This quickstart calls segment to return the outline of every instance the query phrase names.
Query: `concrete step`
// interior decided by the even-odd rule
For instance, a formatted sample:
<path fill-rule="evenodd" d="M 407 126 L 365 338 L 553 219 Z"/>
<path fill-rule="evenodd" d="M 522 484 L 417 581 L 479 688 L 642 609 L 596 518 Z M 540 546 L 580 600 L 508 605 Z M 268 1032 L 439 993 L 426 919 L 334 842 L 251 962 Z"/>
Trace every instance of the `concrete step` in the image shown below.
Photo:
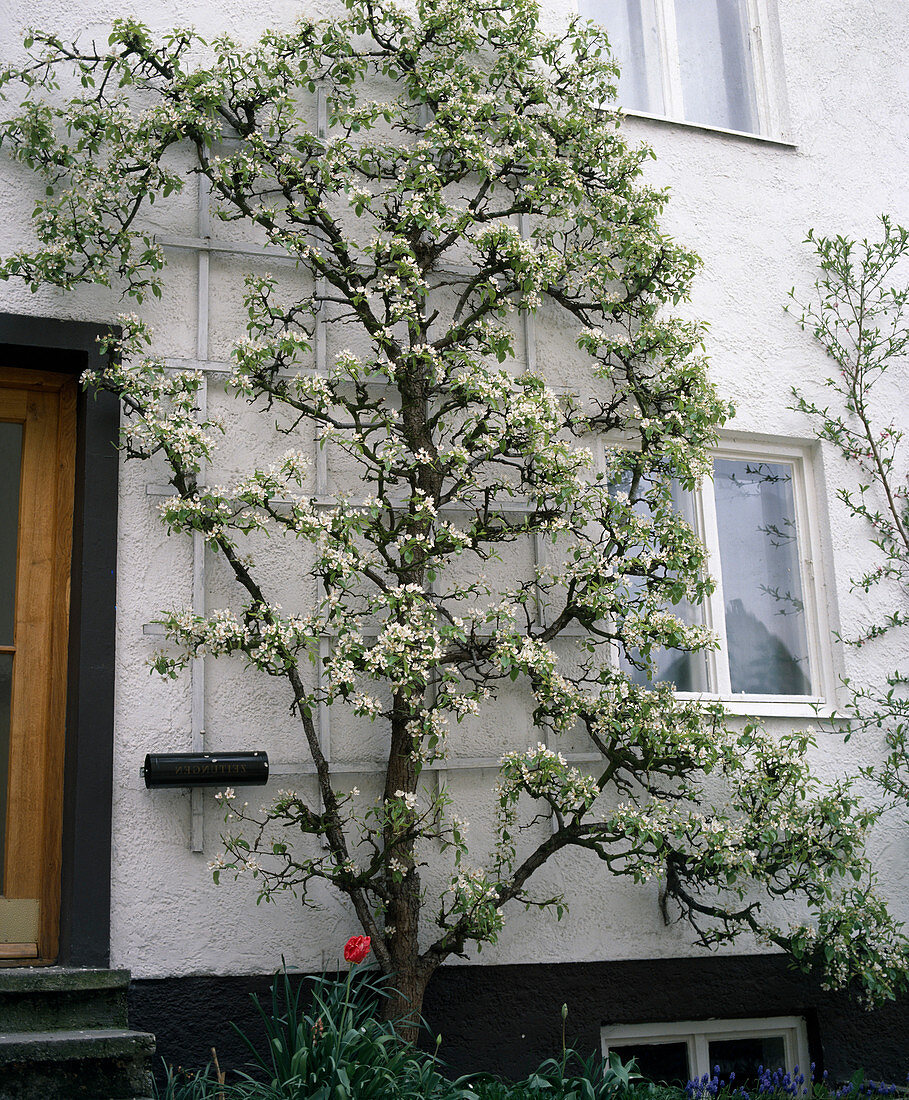
<path fill-rule="evenodd" d="M 0 1033 L 0 1100 L 136 1100 L 154 1093 L 148 1062 L 155 1045 L 154 1036 L 121 1028 L 32 1030 Z"/>
<path fill-rule="evenodd" d="M 56 1029 L 127 1028 L 127 992 L 129 984 L 129 970 L 76 969 L 61 967 L 12 967 L 0 969 L 0 1032 L 49 1031 Z"/>

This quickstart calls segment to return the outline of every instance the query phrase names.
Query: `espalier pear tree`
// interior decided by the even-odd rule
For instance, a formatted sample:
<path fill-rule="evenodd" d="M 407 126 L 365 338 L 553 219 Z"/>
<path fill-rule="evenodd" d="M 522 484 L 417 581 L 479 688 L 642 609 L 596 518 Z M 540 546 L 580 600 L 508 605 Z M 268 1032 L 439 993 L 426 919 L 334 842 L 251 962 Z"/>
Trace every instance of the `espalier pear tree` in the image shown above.
<path fill-rule="evenodd" d="M 38 286 L 98 282 L 142 300 L 166 286 L 165 258 L 146 222 L 146 208 L 202 176 L 224 221 L 244 223 L 293 266 L 290 279 L 250 273 L 245 282 L 246 335 L 235 344 L 228 388 L 288 444 L 285 458 L 266 466 L 250 452 L 248 473 L 217 490 L 220 426 L 196 406 L 200 375 L 166 369 L 141 318 L 125 318 L 107 343 L 109 367 L 86 381 L 121 397 L 125 457 L 165 460 L 174 492 L 161 511 L 171 532 L 201 532 L 235 580 L 234 602 L 203 617 L 178 609 L 163 614 L 170 646 L 156 667 L 175 676 L 193 655 L 234 656 L 281 681 L 316 772 L 318 797 L 282 791 L 260 815 L 225 794 L 232 818 L 213 872 L 252 875 L 264 899 L 288 890 L 304 901 L 317 880 L 345 896 L 399 994 L 387 1003 L 393 1017 L 419 1010 L 427 983 L 445 958 L 494 941 L 514 905 L 564 907 L 534 889 L 534 873 L 566 848 L 583 848 L 606 875 L 660 881 L 664 919 L 686 919 L 702 945 L 727 944 L 743 931 L 784 948 L 835 986 L 856 986 L 872 1003 L 894 996 L 906 967 L 905 941 L 874 894 L 861 844 L 872 818 L 844 780 L 823 787 L 808 770 L 808 735 L 769 736 L 751 723 L 729 727 L 719 706 L 676 698 L 668 683 L 636 684 L 661 649 L 698 650 L 714 643 L 691 614 L 710 589 L 703 548 L 673 503 L 673 493 L 698 486 L 717 429 L 729 412 L 707 379 L 702 325 L 675 315 L 699 263 L 660 229 L 666 196 L 642 180 L 649 149 L 628 143 L 615 104 L 616 68 L 603 30 L 576 21 L 547 34 L 532 0 L 349 1 L 345 16 L 267 32 L 253 46 L 180 29 L 156 40 L 139 22 L 116 22 L 106 48 L 66 43 L 51 33 L 32 32 L 27 63 L 1 77 L 11 108 L 1 129 L 5 154 L 30 167 L 43 183 L 34 216 L 35 245 L 5 257 L 0 272 Z M 458 753 L 459 725 L 492 708 L 498 722 L 532 725 L 532 747 L 506 753 L 488 795 L 494 836 L 469 834 L 431 770 Z M 320 745 L 317 715 L 323 704 L 347 709 L 386 746 L 376 799 L 339 783 Z M 262 532 L 295 548 L 309 598 L 290 610 L 277 603 Z M 305 456 L 314 437 L 357 472 L 345 491 L 325 500 L 311 489 Z M 526 362 L 516 335 L 527 312 L 560 333 L 561 350 Z M 586 739 L 588 763 L 576 767 L 559 749 L 559 738 Z M 321 373 L 312 364 L 320 324 L 334 347 Z M 535 569 L 524 569 L 532 539 L 546 544 Z M 780 916 L 780 899 L 795 899 L 796 924 Z M 321 90 L 328 108 L 323 136 L 314 103 Z"/>

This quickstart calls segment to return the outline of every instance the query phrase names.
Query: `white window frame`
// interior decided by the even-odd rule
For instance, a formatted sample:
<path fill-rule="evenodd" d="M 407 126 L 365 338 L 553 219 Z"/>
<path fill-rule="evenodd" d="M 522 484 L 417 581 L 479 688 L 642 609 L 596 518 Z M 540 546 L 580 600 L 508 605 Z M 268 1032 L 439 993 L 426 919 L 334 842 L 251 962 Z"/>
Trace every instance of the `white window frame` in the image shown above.
<path fill-rule="evenodd" d="M 826 602 L 819 590 L 825 575 L 824 569 L 817 566 L 820 559 L 820 522 L 809 446 L 763 440 L 758 443 L 727 437 L 713 452 L 713 458 L 743 461 L 787 463 L 792 467 L 797 541 L 809 660 L 813 693 L 810 697 L 761 694 L 733 694 L 729 677 L 722 570 L 712 481 L 706 481 L 696 499 L 697 532 L 707 547 L 709 569 L 717 588 L 704 604 L 706 625 L 718 635 L 720 650 L 707 650 L 708 681 L 716 690 L 697 697 L 720 699 L 730 711 L 754 716 L 830 714 L 834 678 Z"/>
<path fill-rule="evenodd" d="M 734 130 L 692 120 L 685 117 L 674 0 L 640 0 L 643 11 L 656 27 L 658 58 L 648 60 L 645 77 L 649 86 L 661 89 L 664 111 L 659 115 L 623 107 L 625 115 L 670 122 L 704 130 L 750 137 L 791 145 L 780 34 L 776 0 L 744 0 L 747 42 L 752 64 L 753 95 L 757 124 L 756 131 Z"/>
<path fill-rule="evenodd" d="M 731 689 L 726 632 L 722 571 L 713 483 L 708 477 L 694 497 L 694 526 L 707 551 L 707 568 L 716 585 L 714 592 L 700 606 L 704 624 L 719 638 L 719 648 L 698 651 L 707 663 L 707 682 L 712 689 L 704 692 L 677 692 L 678 698 L 722 703 L 729 713 L 755 717 L 830 717 L 834 712 L 835 676 L 831 645 L 831 630 L 827 614 L 826 572 L 822 560 L 821 524 L 814 478 L 812 456 L 815 449 L 812 445 L 790 440 L 740 436 L 723 436 L 710 458 L 743 461 L 788 463 L 792 468 L 797 543 L 812 689 L 812 695 L 734 694 Z"/>
<path fill-rule="evenodd" d="M 787 1072 L 792 1072 L 796 1065 L 807 1076 L 810 1063 L 805 1018 L 798 1016 L 786 1016 L 730 1020 L 712 1019 L 700 1021 L 606 1025 L 601 1030 L 602 1055 L 607 1061 L 612 1047 L 630 1044 L 655 1044 L 686 1042 L 691 1079 L 714 1074 L 709 1055 L 709 1041 L 745 1038 L 783 1038 Z"/>

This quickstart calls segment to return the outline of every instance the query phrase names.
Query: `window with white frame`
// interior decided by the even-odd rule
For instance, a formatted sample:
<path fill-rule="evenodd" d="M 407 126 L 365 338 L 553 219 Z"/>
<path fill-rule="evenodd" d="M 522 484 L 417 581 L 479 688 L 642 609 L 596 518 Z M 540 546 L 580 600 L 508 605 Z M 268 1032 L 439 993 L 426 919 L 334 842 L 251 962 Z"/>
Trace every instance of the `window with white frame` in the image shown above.
<path fill-rule="evenodd" d="M 639 1072 L 650 1080 L 683 1085 L 691 1080 L 716 1073 L 727 1083 L 733 1073 L 735 1084 L 742 1086 L 756 1082 L 762 1072 L 807 1070 L 809 1063 L 805 1018 L 792 1016 L 755 1019 L 691 1021 L 668 1023 L 605 1026 L 602 1030 L 602 1048 L 605 1059 L 613 1052 L 625 1063 L 634 1058 Z"/>
<path fill-rule="evenodd" d="M 667 649 L 656 655 L 654 678 L 673 683 L 679 693 L 707 694 L 743 704 L 754 713 L 772 712 L 779 704 L 815 706 L 823 701 L 830 677 L 822 601 L 817 596 L 813 564 L 818 533 L 811 503 L 810 465 L 799 448 L 764 445 L 759 449 L 730 445 L 713 458 L 713 476 L 696 496 L 675 490 L 676 506 L 706 545 L 716 589 L 702 606 L 677 605 L 672 609 L 682 620 L 706 624 L 718 637 L 718 649 L 693 653 Z M 622 657 L 619 664 L 638 683 L 646 683 L 647 673 Z"/>
<path fill-rule="evenodd" d="M 579 14 L 604 26 L 620 69 L 619 102 L 630 111 L 729 130 L 776 137 L 783 136 L 779 81 L 767 52 L 774 38 L 772 12 L 768 0 L 579 0 Z"/>

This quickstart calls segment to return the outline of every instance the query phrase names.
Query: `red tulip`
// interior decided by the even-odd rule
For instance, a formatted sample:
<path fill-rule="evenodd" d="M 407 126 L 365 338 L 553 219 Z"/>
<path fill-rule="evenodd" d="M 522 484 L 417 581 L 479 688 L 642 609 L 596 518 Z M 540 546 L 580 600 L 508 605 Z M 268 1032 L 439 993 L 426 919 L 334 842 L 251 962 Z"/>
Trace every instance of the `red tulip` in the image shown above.
<path fill-rule="evenodd" d="M 353 963 L 360 963 L 366 958 L 370 951 L 371 943 L 370 937 L 366 936 L 353 936 L 347 942 L 344 948 L 344 957 L 346 961 Z"/>

